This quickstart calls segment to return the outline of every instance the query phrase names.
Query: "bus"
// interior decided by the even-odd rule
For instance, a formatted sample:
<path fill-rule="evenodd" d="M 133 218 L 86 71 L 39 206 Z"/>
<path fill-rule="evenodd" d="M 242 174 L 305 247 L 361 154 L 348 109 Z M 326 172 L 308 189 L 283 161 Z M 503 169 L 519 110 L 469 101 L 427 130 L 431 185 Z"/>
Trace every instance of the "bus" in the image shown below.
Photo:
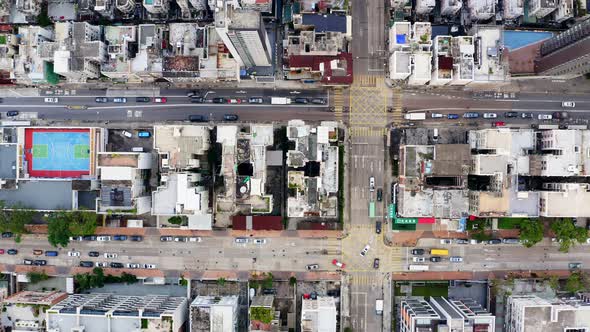
<path fill-rule="evenodd" d="M 413 265 L 409 265 L 409 271 L 427 271 L 429 270 L 429 266 L 427 265 L 421 265 L 411 264 Z"/>
<path fill-rule="evenodd" d="M 430 251 L 430 255 L 441 256 L 447 256 L 449 253 L 447 249 L 431 249 Z"/>
<path fill-rule="evenodd" d="M 375 216 L 375 202 L 370 202 L 369 207 L 369 216 L 370 218 L 374 218 Z"/>

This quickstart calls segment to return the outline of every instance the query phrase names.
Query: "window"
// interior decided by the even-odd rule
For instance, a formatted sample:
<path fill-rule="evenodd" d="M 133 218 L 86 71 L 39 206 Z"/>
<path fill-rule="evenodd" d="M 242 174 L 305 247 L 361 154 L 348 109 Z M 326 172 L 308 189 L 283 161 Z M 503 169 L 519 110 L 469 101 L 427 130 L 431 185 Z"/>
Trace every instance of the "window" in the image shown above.
<path fill-rule="evenodd" d="M 580 147 L 578 146 L 574 146 L 574 152 L 576 153 L 580 153 Z"/>

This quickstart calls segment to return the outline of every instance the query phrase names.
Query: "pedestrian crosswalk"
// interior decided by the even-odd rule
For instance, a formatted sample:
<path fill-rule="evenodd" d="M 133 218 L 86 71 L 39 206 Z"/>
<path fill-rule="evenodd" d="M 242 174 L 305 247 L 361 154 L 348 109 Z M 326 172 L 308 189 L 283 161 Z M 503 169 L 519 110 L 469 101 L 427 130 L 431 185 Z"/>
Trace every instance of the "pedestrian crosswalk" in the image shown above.
<path fill-rule="evenodd" d="M 369 285 L 371 286 L 379 284 L 382 280 L 379 279 L 384 277 L 377 275 L 373 274 L 375 273 L 355 273 L 350 275 L 350 279 L 349 280 L 351 284 L 356 285 Z"/>
<path fill-rule="evenodd" d="M 375 75 L 356 75 L 354 80 L 354 84 L 358 86 L 362 86 L 371 87 L 377 86 L 378 81 L 379 79 L 383 80 L 383 78 Z"/>
<path fill-rule="evenodd" d="M 387 133 L 385 128 L 360 127 L 350 127 L 349 132 L 350 136 L 357 137 L 376 137 L 383 136 Z"/>
<path fill-rule="evenodd" d="M 394 104 L 392 108 L 392 121 L 394 125 L 402 123 L 404 119 L 403 116 L 403 107 L 402 94 L 400 89 L 396 87 L 393 91 L 394 100 L 393 98 L 393 100 Z"/>
<path fill-rule="evenodd" d="M 344 103 L 344 99 L 343 92 L 341 87 L 336 87 L 333 91 L 333 105 L 334 109 L 335 117 L 338 121 L 342 120 L 342 116 Z"/>

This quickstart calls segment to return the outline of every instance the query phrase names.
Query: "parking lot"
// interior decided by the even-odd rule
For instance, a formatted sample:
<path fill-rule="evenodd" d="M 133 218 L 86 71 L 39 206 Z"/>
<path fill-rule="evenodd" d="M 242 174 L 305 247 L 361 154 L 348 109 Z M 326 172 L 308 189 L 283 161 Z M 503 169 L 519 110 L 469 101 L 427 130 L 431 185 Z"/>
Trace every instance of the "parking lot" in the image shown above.
<path fill-rule="evenodd" d="M 149 128 L 138 128 L 136 129 L 109 129 L 107 151 L 122 152 L 132 152 L 134 148 L 139 147 L 143 148 L 143 152 L 151 152 L 153 148 L 153 129 Z M 150 137 L 138 137 L 138 132 L 148 132 Z M 127 137 L 130 133 L 132 137 Z M 126 137 L 124 133 L 128 133 Z"/>

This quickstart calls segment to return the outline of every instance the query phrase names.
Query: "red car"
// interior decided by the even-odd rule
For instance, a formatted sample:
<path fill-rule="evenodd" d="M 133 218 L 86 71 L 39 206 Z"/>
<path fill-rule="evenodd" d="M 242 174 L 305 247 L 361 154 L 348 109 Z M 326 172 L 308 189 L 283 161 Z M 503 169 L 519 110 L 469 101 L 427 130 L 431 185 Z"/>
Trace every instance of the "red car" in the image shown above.
<path fill-rule="evenodd" d="M 0 254 L 4 254 L 5 252 L 5 250 L 4 249 L 0 249 Z"/>
<path fill-rule="evenodd" d="M 153 99 L 154 103 L 165 103 L 167 102 L 167 98 L 165 97 L 157 97 Z"/>
<path fill-rule="evenodd" d="M 332 264 L 342 269 L 344 269 L 346 265 L 345 264 L 341 262 L 336 259 L 333 259 Z"/>
<path fill-rule="evenodd" d="M 506 125 L 505 122 L 501 121 L 496 121 L 498 122 L 493 122 L 492 125 L 494 127 L 502 127 Z"/>

